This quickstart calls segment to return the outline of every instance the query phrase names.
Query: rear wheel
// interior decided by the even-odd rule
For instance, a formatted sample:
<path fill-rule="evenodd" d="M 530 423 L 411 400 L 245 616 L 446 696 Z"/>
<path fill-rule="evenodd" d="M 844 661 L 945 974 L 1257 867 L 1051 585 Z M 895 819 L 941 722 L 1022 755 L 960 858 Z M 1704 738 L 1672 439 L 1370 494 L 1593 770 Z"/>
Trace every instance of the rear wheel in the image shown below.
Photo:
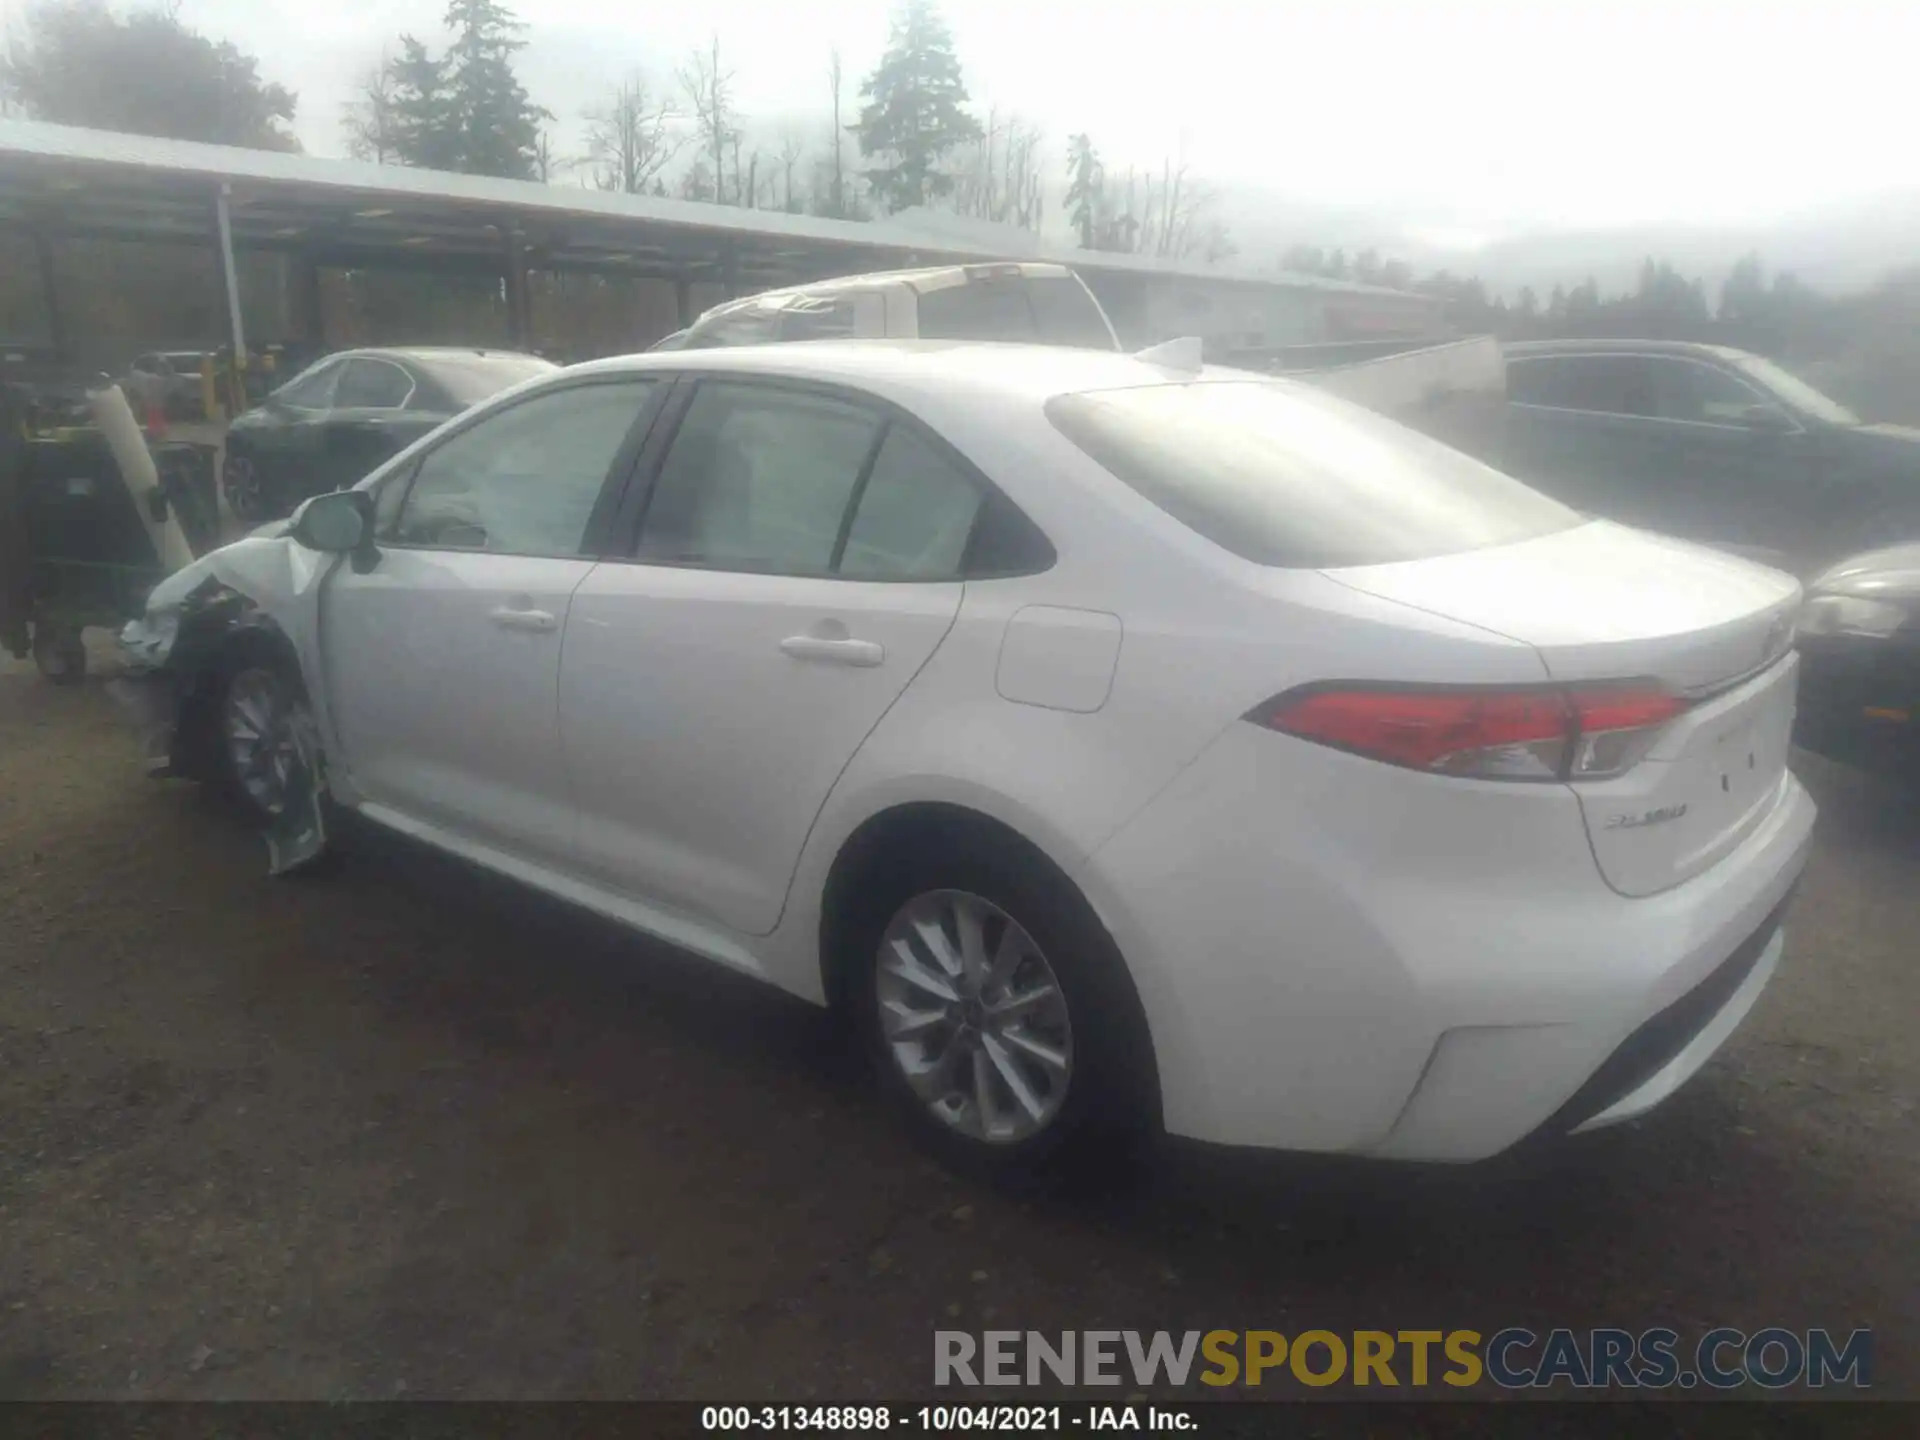
<path fill-rule="evenodd" d="M 854 997 L 881 1085 L 919 1137 L 961 1169 L 1024 1177 L 1092 1159 L 1123 1159 L 1148 1129 L 1154 1064 L 1146 1029 L 1121 959 L 1096 917 L 1070 884 L 1024 855 L 967 840 L 942 853 L 907 856 L 868 876 L 856 921 L 842 932 L 861 971 Z"/>
<path fill-rule="evenodd" d="M 258 463 L 248 454 L 229 452 L 222 463 L 222 487 L 228 506 L 236 520 L 249 524 L 260 523 L 274 518 L 275 502 L 269 491 L 265 477 Z"/>

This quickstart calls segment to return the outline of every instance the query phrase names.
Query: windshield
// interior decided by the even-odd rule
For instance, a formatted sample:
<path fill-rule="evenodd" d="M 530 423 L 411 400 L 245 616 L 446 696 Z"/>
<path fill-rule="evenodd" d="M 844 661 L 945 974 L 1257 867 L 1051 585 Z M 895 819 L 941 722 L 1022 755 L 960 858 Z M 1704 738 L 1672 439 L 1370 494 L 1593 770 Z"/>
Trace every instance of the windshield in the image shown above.
<path fill-rule="evenodd" d="M 551 362 L 535 356 L 504 353 L 482 355 L 438 357 L 421 365 L 457 404 L 470 406 L 518 383 L 559 369 Z"/>
<path fill-rule="evenodd" d="M 1767 388 L 1792 408 L 1830 424 L 1848 426 L 1862 423 L 1855 414 L 1774 362 L 1757 356 L 1741 356 L 1737 366 L 1758 383 Z"/>
<path fill-rule="evenodd" d="M 1410 560 L 1515 542 L 1582 523 L 1577 513 L 1456 450 L 1336 398 L 1282 382 L 1205 382 L 1058 396 L 1045 407 L 1055 427 L 1109 471 L 1186 526 L 1238 556 L 1273 567 L 1328 568 Z"/>

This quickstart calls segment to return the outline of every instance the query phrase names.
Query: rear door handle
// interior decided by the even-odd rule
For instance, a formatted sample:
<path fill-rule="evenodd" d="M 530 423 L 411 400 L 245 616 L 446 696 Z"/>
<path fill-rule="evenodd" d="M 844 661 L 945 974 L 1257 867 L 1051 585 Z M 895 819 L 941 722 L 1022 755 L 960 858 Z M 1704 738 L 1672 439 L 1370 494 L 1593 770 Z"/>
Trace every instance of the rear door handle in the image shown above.
<path fill-rule="evenodd" d="M 489 611 L 489 618 L 500 628 L 540 633 L 554 632 L 558 624 L 557 618 L 551 613 L 535 609 L 501 606 Z"/>
<path fill-rule="evenodd" d="M 779 643 L 783 652 L 797 659 L 865 668 L 877 667 L 884 662 L 885 648 L 874 642 L 849 638 L 832 638 L 803 634 L 786 638 Z"/>

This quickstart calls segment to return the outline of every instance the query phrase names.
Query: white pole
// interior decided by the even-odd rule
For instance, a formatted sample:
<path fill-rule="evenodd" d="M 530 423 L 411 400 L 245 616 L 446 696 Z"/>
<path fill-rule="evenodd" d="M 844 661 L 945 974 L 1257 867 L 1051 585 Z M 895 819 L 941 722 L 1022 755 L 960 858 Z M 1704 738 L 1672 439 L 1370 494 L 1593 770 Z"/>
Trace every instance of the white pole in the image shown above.
<path fill-rule="evenodd" d="M 88 393 L 89 407 L 110 448 L 140 516 L 168 573 L 176 571 L 191 563 L 194 556 L 170 507 L 164 520 L 155 521 L 149 508 L 150 496 L 160 488 L 158 473 L 151 454 L 122 390 L 116 385 Z"/>
<path fill-rule="evenodd" d="M 229 314 L 232 345 L 236 367 L 244 368 L 247 356 L 230 217 L 230 185 L 223 182 L 216 193 L 215 210 L 218 241 Z"/>

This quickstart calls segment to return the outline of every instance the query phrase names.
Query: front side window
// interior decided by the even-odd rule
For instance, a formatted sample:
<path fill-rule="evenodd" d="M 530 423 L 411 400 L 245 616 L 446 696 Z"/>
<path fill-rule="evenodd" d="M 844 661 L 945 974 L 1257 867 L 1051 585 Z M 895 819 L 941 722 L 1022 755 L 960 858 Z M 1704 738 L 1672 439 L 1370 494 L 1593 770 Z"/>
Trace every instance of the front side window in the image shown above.
<path fill-rule="evenodd" d="M 1581 524 L 1577 513 L 1460 452 L 1364 409 L 1288 382 L 1213 382 L 1151 386 L 1058 396 L 1045 409 L 1055 428 L 1108 471 L 1183 525 L 1235 555 L 1263 565 L 1314 568 L 1367 565 L 1425 558 L 1515 542 Z"/>
<path fill-rule="evenodd" d="M 869 409 L 823 395 L 711 380 L 700 385 L 664 459 L 644 516 L 638 553 L 640 559 L 788 573 L 826 573 L 831 567 L 848 504 L 879 438 L 882 420 Z"/>
<path fill-rule="evenodd" d="M 566 558 L 582 553 L 587 526 L 616 457 L 641 414 L 654 380 L 635 379 L 577 386 L 533 397 L 482 419 L 421 458 L 390 538 L 399 545 Z"/>
<path fill-rule="evenodd" d="M 1766 404 L 1766 397 L 1747 383 L 1720 369 L 1692 360 L 1674 357 L 1649 357 L 1646 362 L 1654 379 L 1657 412 L 1660 418 L 1700 423 L 1735 424 L 1756 407 Z"/>

